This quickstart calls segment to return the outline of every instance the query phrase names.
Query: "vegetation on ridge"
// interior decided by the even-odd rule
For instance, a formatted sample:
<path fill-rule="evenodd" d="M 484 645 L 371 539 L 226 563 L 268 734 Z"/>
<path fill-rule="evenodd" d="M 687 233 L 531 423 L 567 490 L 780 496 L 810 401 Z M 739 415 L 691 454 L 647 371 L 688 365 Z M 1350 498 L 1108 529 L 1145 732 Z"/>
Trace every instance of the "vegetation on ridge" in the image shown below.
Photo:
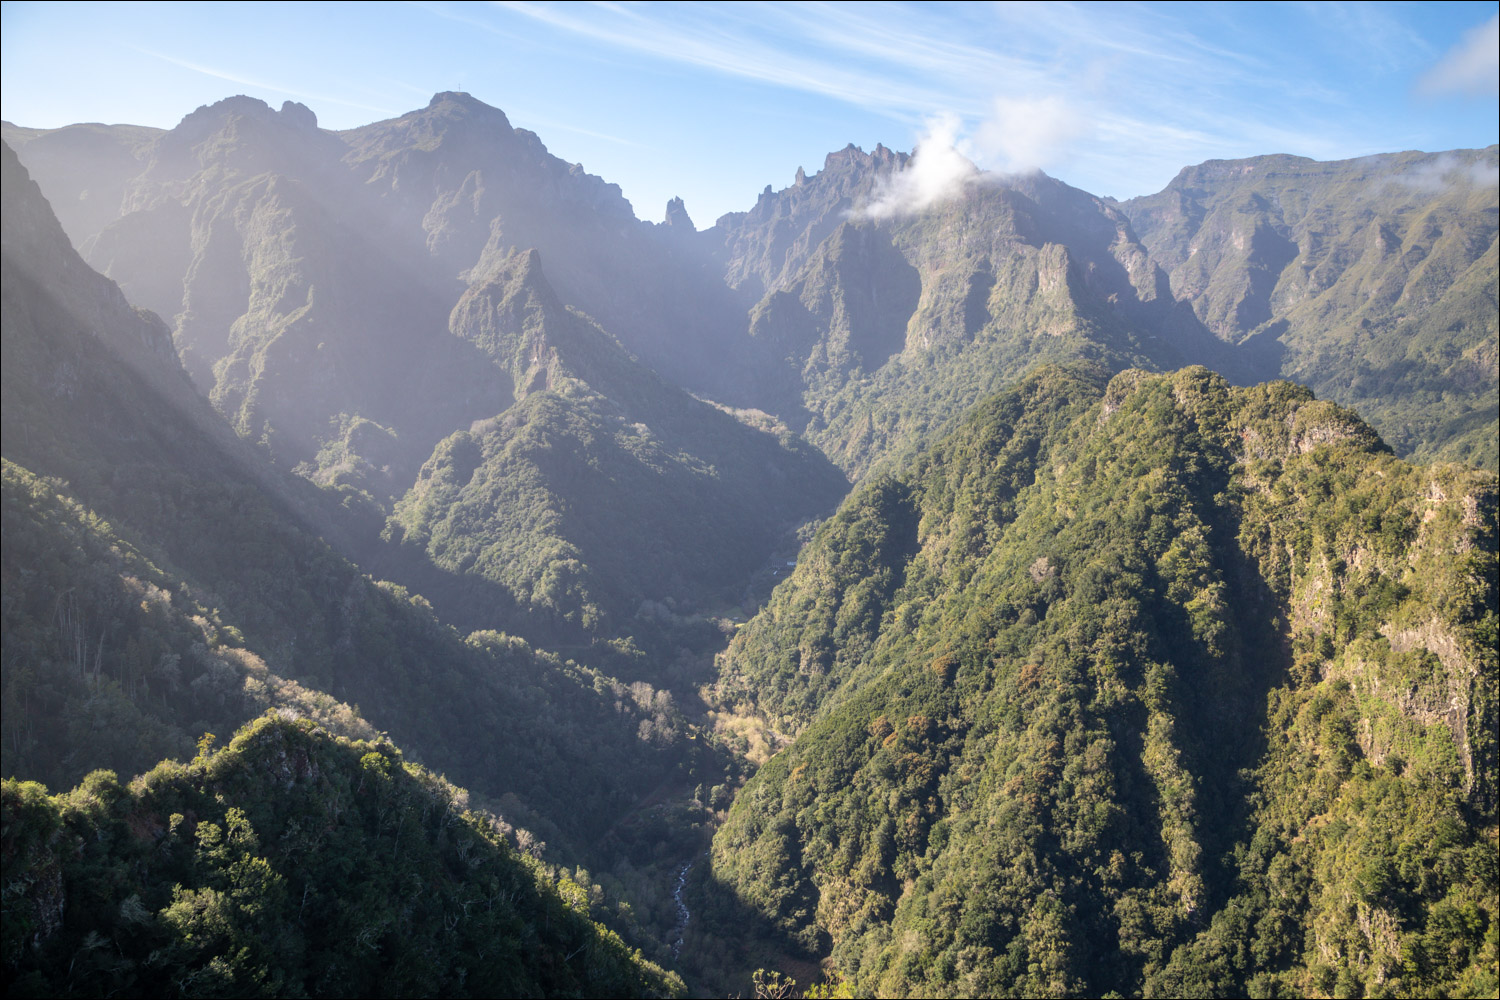
<path fill-rule="evenodd" d="M 5 975 L 8 996 L 350 995 L 565 996 L 678 996 L 684 992 L 681 980 L 633 954 L 616 935 L 590 920 L 587 893 L 565 876 L 555 881 L 535 862 L 512 849 L 487 818 L 468 811 L 466 793 L 405 760 L 389 741 L 349 741 L 306 722 L 271 716 L 252 722 L 220 750 L 206 739 L 190 763 L 165 763 L 125 786 L 108 771 L 94 771 L 72 792 L 49 797 L 40 784 L 7 780 L 4 785 Z"/>
<path fill-rule="evenodd" d="M 1356 417 L 1285 383 L 1235 390 L 1202 368 L 1160 377 L 1127 371 L 1105 385 L 1097 375 L 1045 368 L 975 411 L 959 430 L 893 474 L 859 488 L 805 550 L 796 571 L 726 653 L 720 697 L 748 702 L 798 738 L 745 786 L 713 844 L 717 890 L 778 924 L 787 946 L 830 956 L 859 992 L 883 995 L 1214 995 L 1334 993 L 1483 995 L 1496 987 L 1496 486 L 1492 476 L 1455 466 L 1413 467 L 1390 456 Z"/>

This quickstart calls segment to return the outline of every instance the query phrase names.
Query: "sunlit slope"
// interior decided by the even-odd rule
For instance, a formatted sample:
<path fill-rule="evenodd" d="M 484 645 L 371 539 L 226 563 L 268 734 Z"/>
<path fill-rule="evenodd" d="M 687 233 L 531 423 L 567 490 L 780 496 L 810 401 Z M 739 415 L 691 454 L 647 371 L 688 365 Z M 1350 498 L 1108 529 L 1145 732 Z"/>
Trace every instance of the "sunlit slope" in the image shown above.
<path fill-rule="evenodd" d="M 406 546 L 424 549 L 437 567 L 499 584 L 522 607 L 564 632 L 623 631 L 644 600 L 702 607 L 710 600 L 737 602 L 744 584 L 792 526 L 831 509 L 846 489 L 845 479 L 818 452 L 792 437 L 756 430 L 674 386 L 640 364 L 586 316 L 566 309 L 546 280 L 538 253 L 491 251 L 451 315 L 452 333 L 481 350 L 506 380 L 517 401 L 504 411 L 457 432 L 440 442 L 392 516 L 387 534 Z"/>
<path fill-rule="evenodd" d="M 1034 995 L 1366 990 L 1477 995 L 1494 988 L 1496 721 L 1496 480 L 1458 465 L 1414 467 L 1393 457 L 1358 417 L 1286 383 L 1236 390 L 1205 369 L 1103 376 L 1048 367 L 975 410 L 958 431 L 898 470 L 857 490 L 802 554 L 796 571 L 723 658 L 720 696 L 798 736 L 747 784 L 714 844 L 714 869 L 723 886 L 809 952 L 828 953 L 859 990 L 886 995 Z"/>
<path fill-rule="evenodd" d="M 1003 177 L 980 174 L 930 205 L 875 213 L 908 159 L 881 147 L 870 155 L 851 147 L 829 156 L 822 170 L 780 191 L 763 193 L 753 210 L 726 216 L 701 237 L 749 310 L 751 394 L 759 406 L 781 414 L 853 475 L 949 424 L 981 399 L 1042 361 L 1087 360 L 1113 370 L 1134 366 L 1170 368 L 1197 361 L 1237 374 L 1233 353 L 1167 294 L 1167 280 L 1138 243 L 1126 218 L 1108 203 L 1043 175 Z"/>
<path fill-rule="evenodd" d="M 632 954 L 617 936 L 589 920 L 575 884 L 557 885 L 498 836 L 487 817 L 468 812 L 465 792 L 407 762 L 388 740 L 349 741 L 306 722 L 270 717 L 245 726 L 223 749 L 207 749 L 188 764 L 165 763 L 125 786 L 110 772 L 94 772 L 74 791 L 50 797 L 39 784 L 4 782 L 6 984 L 8 995 L 285 995 L 670 996 L 682 993 L 682 981 Z"/>
<path fill-rule="evenodd" d="M 731 369 L 715 337 L 729 328 L 705 318 L 717 292 L 676 236 L 635 219 L 618 189 L 550 155 L 536 137 L 467 95 L 446 93 L 410 115 L 343 133 L 320 130 L 308 109 L 235 97 L 198 110 L 144 146 L 116 218 L 83 240 L 90 260 L 168 320 L 182 362 L 234 429 L 280 465 L 340 493 L 350 516 L 334 516 L 342 553 L 429 595 L 444 615 L 471 628 L 503 628 L 547 645 L 634 634 L 641 602 L 737 603 L 746 581 L 797 524 L 830 509 L 846 488 L 844 478 L 817 452 L 789 436 L 753 430 L 682 389 L 684 358 Z M 46 132 L 23 145 L 45 152 L 64 138 Z M 62 198 L 82 169 L 48 178 Z"/>

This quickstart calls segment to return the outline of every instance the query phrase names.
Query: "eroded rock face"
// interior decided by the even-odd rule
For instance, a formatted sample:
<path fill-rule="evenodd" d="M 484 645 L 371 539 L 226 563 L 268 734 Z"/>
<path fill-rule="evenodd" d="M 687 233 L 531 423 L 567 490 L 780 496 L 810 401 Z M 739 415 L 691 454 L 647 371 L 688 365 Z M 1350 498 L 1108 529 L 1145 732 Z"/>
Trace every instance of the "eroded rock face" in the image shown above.
<path fill-rule="evenodd" d="M 1480 673 L 1478 664 L 1465 653 L 1462 644 L 1441 621 L 1434 619 L 1414 627 L 1400 628 L 1393 625 L 1382 630 L 1389 640 L 1392 650 L 1399 653 L 1426 651 L 1436 655 L 1444 669 L 1428 683 L 1414 683 L 1394 693 L 1395 700 L 1402 712 L 1423 725 L 1443 724 L 1450 730 L 1465 770 L 1465 793 L 1474 792 L 1474 757 L 1469 736 L 1472 688 Z M 1373 747 L 1375 758 L 1380 758 L 1379 747 Z M 1370 725 L 1369 720 L 1362 720 L 1366 730 Z M 1379 687 L 1378 679 L 1371 686 Z"/>
<path fill-rule="evenodd" d="M 695 233 L 696 229 L 686 209 L 682 198 L 674 197 L 668 201 L 665 216 L 665 224 L 675 230 L 684 230 L 688 233 Z"/>

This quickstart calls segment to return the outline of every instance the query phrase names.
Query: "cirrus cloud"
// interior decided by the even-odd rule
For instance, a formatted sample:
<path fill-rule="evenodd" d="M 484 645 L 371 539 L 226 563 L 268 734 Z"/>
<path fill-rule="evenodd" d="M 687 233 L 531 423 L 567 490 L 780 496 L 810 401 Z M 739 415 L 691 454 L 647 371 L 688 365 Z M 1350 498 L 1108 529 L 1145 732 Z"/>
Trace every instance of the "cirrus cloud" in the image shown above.
<path fill-rule="evenodd" d="M 1495 14 L 1486 23 L 1466 31 L 1463 41 L 1451 49 L 1421 80 L 1418 87 L 1419 92 L 1433 96 L 1456 94 L 1477 97 L 1494 97 L 1500 94 L 1500 14 Z"/>

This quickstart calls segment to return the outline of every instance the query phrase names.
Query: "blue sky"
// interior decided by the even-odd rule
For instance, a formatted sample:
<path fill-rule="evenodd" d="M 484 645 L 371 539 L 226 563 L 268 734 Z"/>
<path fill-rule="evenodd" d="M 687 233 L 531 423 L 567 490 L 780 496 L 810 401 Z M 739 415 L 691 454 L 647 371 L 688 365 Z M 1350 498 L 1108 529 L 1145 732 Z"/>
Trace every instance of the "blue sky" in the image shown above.
<path fill-rule="evenodd" d="M 828 152 L 846 145 L 951 145 L 987 170 L 1041 169 L 1094 193 L 1125 197 L 1159 190 L 1184 164 L 1282 151 L 1327 160 L 1397 150 L 1485 146 L 1497 141 L 1497 6 L 1495 2 L 1447 4 L 623 4 L 459 3 L 311 4 L 6 4 L 0 34 L 0 114 L 18 124 L 48 128 L 83 120 L 171 126 L 197 106 L 237 93 L 309 104 L 326 128 L 346 128 L 420 108 L 438 90 L 466 90 L 538 133 L 553 152 L 621 185 L 642 218 L 660 219 L 667 198 L 680 194 L 700 228 L 726 212 L 748 208 L 764 185 L 787 186 L 799 165 L 814 173 Z"/>

